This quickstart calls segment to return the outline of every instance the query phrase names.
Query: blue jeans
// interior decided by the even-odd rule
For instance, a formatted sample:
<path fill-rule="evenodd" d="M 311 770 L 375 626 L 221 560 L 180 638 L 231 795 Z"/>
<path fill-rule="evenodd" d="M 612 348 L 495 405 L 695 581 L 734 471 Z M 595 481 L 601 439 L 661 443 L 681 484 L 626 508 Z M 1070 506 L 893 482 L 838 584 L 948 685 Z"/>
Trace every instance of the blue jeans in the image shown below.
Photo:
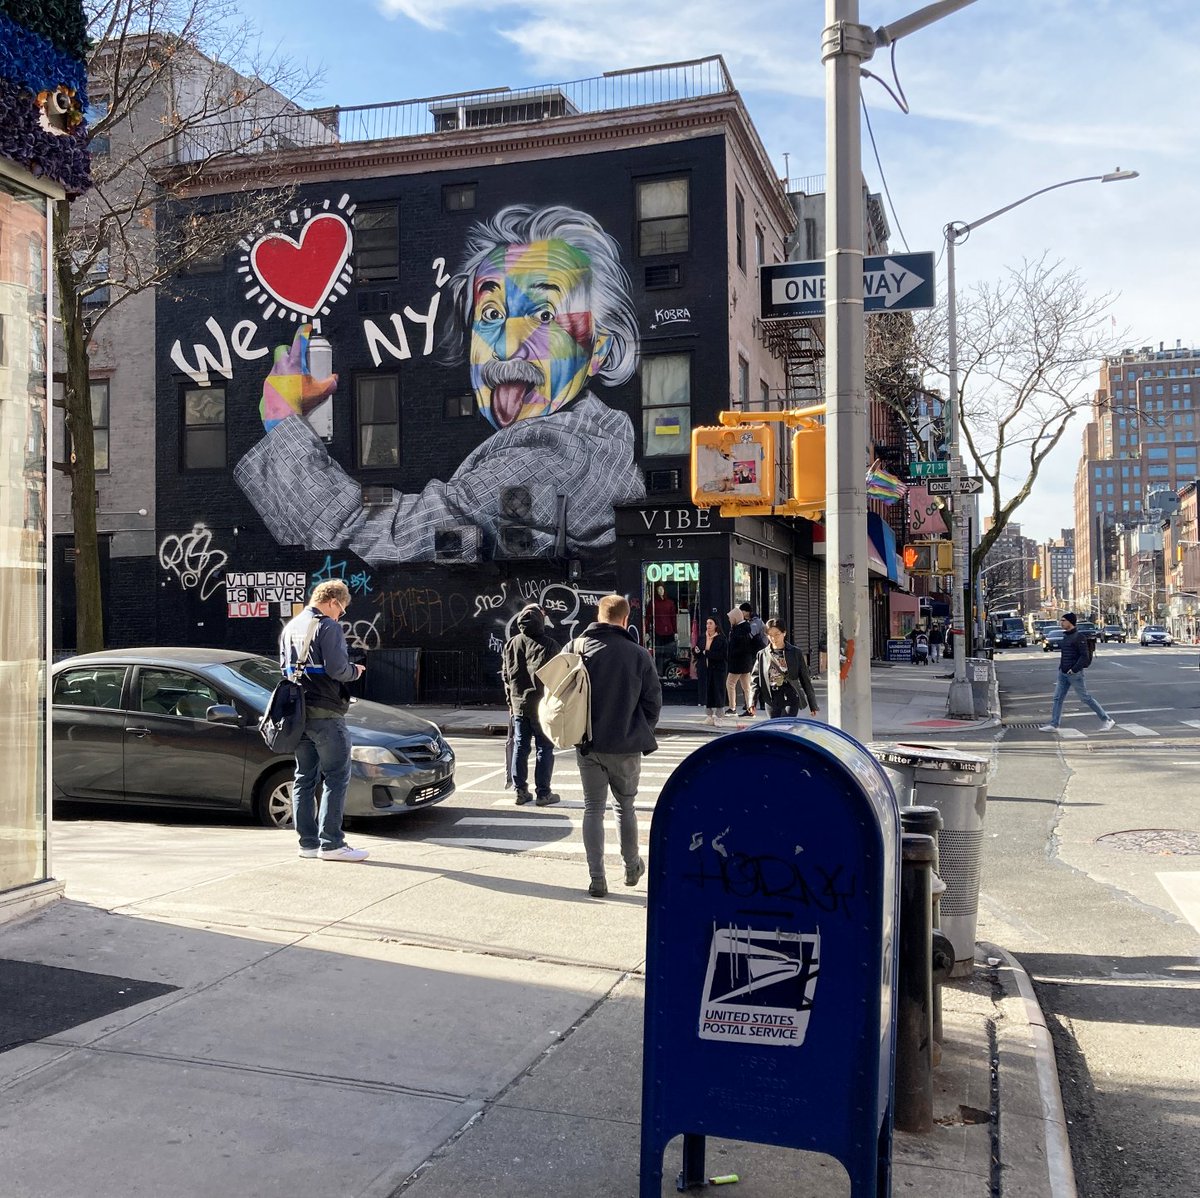
<path fill-rule="evenodd" d="M 1064 701 L 1069 689 L 1075 689 L 1078 698 L 1088 706 L 1103 721 L 1110 719 L 1103 708 L 1087 689 L 1082 671 L 1069 674 L 1059 671 L 1054 697 L 1051 722 L 1056 728 L 1059 724 Z"/>
<path fill-rule="evenodd" d="M 535 790 L 539 797 L 550 793 L 554 762 L 554 745 L 543 732 L 535 716 L 516 715 L 513 721 L 512 777 L 515 790 L 519 793 L 528 791 L 528 761 L 531 749 L 535 749 Z"/>
<path fill-rule="evenodd" d="M 301 848 L 337 849 L 345 843 L 342 827 L 344 809 L 351 769 L 351 740 L 343 718 L 308 718 L 302 738 L 295 751 L 296 767 L 293 790 L 293 814 Z M 319 808 L 314 799 L 318 777 L 322 780 Z"/>

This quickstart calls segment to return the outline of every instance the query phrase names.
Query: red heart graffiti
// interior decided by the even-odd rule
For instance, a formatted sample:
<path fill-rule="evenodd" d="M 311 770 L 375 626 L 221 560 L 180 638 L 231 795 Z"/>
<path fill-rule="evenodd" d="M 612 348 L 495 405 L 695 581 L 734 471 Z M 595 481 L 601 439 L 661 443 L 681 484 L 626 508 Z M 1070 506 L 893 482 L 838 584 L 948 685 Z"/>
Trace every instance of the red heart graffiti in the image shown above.
<path fill-rule="evenodd" d="M 251 248 L 251 263 L 260 283 L 280 303 L 305 315 L 319 313 L 349 256 L 352 244 L 350 229 L 343 219 L 330 213 L 320 213 L 309 220 L 302 229 L 298 241 L 279 231 L 266 234 Z"/>

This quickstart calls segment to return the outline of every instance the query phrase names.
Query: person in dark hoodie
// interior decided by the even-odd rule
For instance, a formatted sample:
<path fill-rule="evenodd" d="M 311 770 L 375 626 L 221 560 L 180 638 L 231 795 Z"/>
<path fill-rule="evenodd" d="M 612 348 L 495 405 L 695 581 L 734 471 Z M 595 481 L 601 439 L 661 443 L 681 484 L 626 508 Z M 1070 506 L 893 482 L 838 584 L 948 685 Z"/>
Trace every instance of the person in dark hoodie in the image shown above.
<path fill-rule="evenodd" d="M 509 708 L 513 720 L 512 779 L 516 794 L 515 803 L 520 806 L 535 800 L 537 806 L 548 806 L 560 802 L 560 796 L 551 790 L 554 761 L 554 746 L 539 725 L 537 710 L 544 689 L 536 677 L 537 671 L 558 652 L 558 646 L 547 634 L 544 613 L 537 604 L 529 604 L 516 616 L 517 631 L 505 644 L 502 657 L 502 678 L 506 686 Z M 535 753 L 534 775 L 536 796 L 528 788 L 528 763 L 531 750 Z"/>
<path fill-rule="evenodd" d="M 604 595 L 598 606 L 598 619 L 582 633 L 580 650 L 590 683 L 590 738 L 575 749 L 584 793 L 583 839 L 590 875 L 589 895 L 600 898 L 608 894 L 604 863 L 604 813 L 610 788 L 618 816 L 621 854 L 625 864 L 625 885 L 634 886 L 645 872 L 645 863 L 638 851 L 638 826 L 635 808 L 642 756 L 658 749 L 654 733 L 662 706 L 662 689 L 652 656 L 630 639 L 626 630 L 630 608 L 623 595 Z"/>
<path fill-rule="evenodd" d="M 1064 631 L 1060 653 L 1060 662 L 1050 722 L 1039 727 L 1039 731 L 1056 732 L 1059 727 L 1064 701 L 1068 691 L 1073 688 L 1079 697 L 1101 720 L 1100 731 L 1110 731 L 1116 723 L 1087 689 L 1083 673 L 1090 659 L 1090 651 L 1083 634 L 1078 632 L 1076 614 L 1068 611 L 1060 619 L 1060 625 Z"/>

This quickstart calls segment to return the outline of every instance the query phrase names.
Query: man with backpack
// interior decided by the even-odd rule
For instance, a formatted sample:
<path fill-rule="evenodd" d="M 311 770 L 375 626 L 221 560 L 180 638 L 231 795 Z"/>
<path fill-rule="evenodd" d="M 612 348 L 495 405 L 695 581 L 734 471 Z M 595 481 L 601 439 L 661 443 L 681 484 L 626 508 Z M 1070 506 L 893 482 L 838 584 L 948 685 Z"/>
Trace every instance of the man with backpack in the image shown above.
<path fill-rule="evenodd" d="M 590 693 L 589 734 L 575 747 L 584 795 L 583 838 L 590 876 L 589 895 L 602 899 L 608 892 L 604 861 L 604 813 L 610 789 L 618 816 L 621 854 L 625 864 L 625 885 L 635 886 L 647 868 L 638 850 L 638 824 L 634 805 L 640 778 L 641 757 L 658 749 L 654 733 L 662 705 L 662 688 L 652 657 L 630 639 L 626 631 L 630 608 L 626 598 L 612 593 L 599 600 L 598 618 L 566 649 L 580 653 L 588 678 Z"/>
<path fill-rule="evenodd" d="M 305 727 L 295 751 L 296 767 L 293 789 L 293 815 L 299 839 L 299 857 L 331 861 L 360 862 L 369 856 L 368 850 L 352 848 L 346 843 L 342 829 L 345 800 L 351 772 L 351 742 L 345 719 L 351 699 L 346 684 L 360 678 L 366 667 L 349 661 L 346 639 L 340 624 L 350 604 L 350 592 L 344 581 L 337 579 L 321 581 L 313 590 L 308 606 L 285 626 L 280 638 L 280 665 L 285 678 L 300 678 L 305 691 Z M 314 800 L 318 779 L 322 784 L 319 804 Z"/>
<path fill-rule="evenodd" d="M 550 790 L 554 764 L 554 746 L 541 727 L 536 709 L 544 691 L 536 672 L 558 652 L 558 646 L 547 634 L 544 611 L 536 604 L 529 604 L 516 616 L 517 631 L 504 646 L 502 660 L 502 678 L 505 683 L 513 726 L 512 773 L 516 805 L 525 805 L 535 799 L 528 786 L 528 764 L 531 748 L 535 751 L 535 786 L 537 806 L 548 806 L 559 802 L 561 797 Z"/>
<path fill-rule="evenodd" d="M 1086 636 L 1078 632 L 1076 615 L 1072 611 L 1062 614 L 1060 624 L 1064 631 L 1061 648 L 1060 663 L 1050 722 L 1040 726 L 1038 731 L 1053 732 L 1058 730 L 1064 701 L 1068 691 L 1074 689 L 1081 700 L 1088 705 L 1101 721 L 1100 731 L 1110 731 L 1116 724 L 1087 689 L 1083 672 L 1091 663 L 1095 644 Z"/>

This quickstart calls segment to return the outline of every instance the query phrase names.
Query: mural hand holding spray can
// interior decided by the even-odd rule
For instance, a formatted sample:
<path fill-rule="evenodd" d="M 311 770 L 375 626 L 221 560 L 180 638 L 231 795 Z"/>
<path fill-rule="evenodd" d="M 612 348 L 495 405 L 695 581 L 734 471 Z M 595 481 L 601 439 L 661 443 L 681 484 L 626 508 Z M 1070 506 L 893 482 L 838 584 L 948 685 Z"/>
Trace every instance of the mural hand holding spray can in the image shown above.
<path fill-rule="evenodd" d="M 264 381 L 259 412 L 267 432 L 284 419 L 297 414 L 304 416 L 315 426 L 312 413 L 330 400 L 338 385 L 338 376 L 332 372 L 332 347 L 324 337 L 312 337 L 312 324 L 303 324 L 298 328 L 290 347 L 280 346 L 276 348 L 271 372 Z M 331 435 L 332 420 L 326 407 L 325 421 L 330 427 L 330 434 L 322 434 L 320 428 L 315 428 L 319 435 Z"/>

